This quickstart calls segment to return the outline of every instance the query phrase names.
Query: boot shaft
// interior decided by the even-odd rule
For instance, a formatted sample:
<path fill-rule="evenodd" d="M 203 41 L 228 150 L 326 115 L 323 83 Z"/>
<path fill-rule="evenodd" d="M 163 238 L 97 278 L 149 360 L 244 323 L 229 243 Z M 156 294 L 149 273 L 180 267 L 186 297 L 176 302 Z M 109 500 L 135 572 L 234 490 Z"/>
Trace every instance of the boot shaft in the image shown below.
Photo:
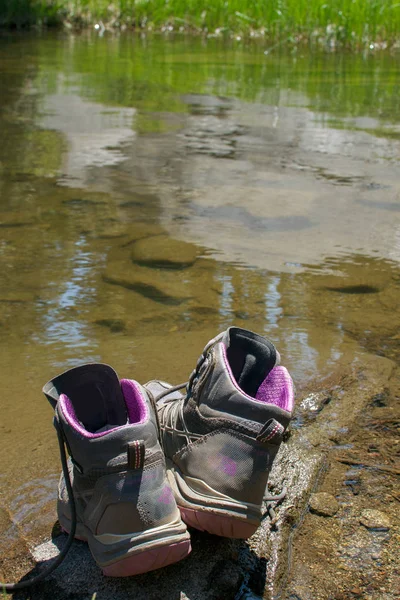
<path fill-rule="evenodd" d="M 100 364 L 89 364 L 69 370 L 44 385 L 44 393 L 55 408 L 55 417 L 61 427 L 70 455 L 70 473 L 79 519 L 94 536 L 110 532 L 116 535 L 139 532 L 156 523 L 158 527 L 180 516 L 166 477 L 165 460 L 159 441 L 158 421 L 148 392 L 134 380 L 120 380 L 112 367 Z M 70 514 L 63 475 L 60 482 L 59 511 L 66 518 Z"/>
<path fill-rule="evenodd" d="M 147 391 L 134 380 L 119 380 L 114 370 L 107 365 L 97 364 L 89 364 L 69 370 L 44 385 L 43 391 L 55 410 L 55 416 L 60 424 L 73 462 L 79 472 L 90 475 L 120 468 L 133 468 L 141 463 L 153 462 L 162 456 L 158 440 L 159 436 L 157 418 Z"/>
<path fill-rule="evenodd" d="M 286 428 L 292 416 L 294 392 L 293 383 L 289 374 L 285 368 L 275 363 L 270 364 L 269 368 L 263 367 L 262 374 L 256 372 L 245 375 L 249 385 L 254 393 L 253 397 L 241 388 L 233 373 L 224 341 L 220 341 L 208 351 L 203 364 L 199 369 L 199 373 L 186 399 L 183 411 L 185 419 L 191 420 L 191 414 L 195 406 L 200 416 L 206 419 L 219 419 L 221 426 L 226 419 L 226 425 L 235 423 L 244 430 L 248 429 L 256 433 L 269 419 L 276 419 Z M 198 419 L 196 427 L 202 428 Z"/>

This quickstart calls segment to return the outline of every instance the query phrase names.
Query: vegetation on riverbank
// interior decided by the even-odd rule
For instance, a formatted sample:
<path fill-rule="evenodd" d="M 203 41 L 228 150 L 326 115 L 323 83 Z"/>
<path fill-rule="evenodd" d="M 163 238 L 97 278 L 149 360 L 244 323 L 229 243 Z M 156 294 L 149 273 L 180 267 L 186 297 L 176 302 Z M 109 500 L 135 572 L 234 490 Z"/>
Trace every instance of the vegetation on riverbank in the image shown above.
<path fill-rule="evenodd" d="M 147 30 L 188 31 L 213 35 L 230 35 L 238 37 L 263 36 L 269 41 L 291 45 L 302 43 L 322 43 L 332 48 L 338 47 L 365 48 L 372 45 L 385 48 L 400 45 L 400 0 L 290 0 L 228 0 L 116 0 L 19 0 L 10 0 L 0 5 L 0 25 L 10 27 L 21 27 L 29 25 L 63 25 L 69 28 L 96 27 L 101 30 L 109 28 L 131 28 Z"/>

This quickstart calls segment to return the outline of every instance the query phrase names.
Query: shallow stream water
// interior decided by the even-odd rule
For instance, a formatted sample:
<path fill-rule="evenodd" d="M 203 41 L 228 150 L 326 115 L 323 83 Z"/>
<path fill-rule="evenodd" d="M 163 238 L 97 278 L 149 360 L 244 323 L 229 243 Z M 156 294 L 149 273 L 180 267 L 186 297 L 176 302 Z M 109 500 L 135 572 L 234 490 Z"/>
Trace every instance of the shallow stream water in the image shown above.
<path fill-rule="evenodd" d="M 54 502 L 59 460 L 51 410 L 40 390 L 49 378 L 72 366 L 91 360 L 110 363 L 121 376 L 145 381 L 157 377 L 179 383 L 187 378 L 206 342 L 232 323 L 270 336 L 299 386 L 339 368 L 366 351 L 398 360 L 400 340 L 400 86 L 398 57 L 382 54 L 363 56 L 267 52 L 267 45 L 186 38 L 80 35 L 1 35 L 0 44 L 0 504 L 14 524 L 0 543 L 1 551 L 16 532 L 31 541 L 46 532 L 54 519 Z M 165 262 L 178 259 L 173 270 Z"/>

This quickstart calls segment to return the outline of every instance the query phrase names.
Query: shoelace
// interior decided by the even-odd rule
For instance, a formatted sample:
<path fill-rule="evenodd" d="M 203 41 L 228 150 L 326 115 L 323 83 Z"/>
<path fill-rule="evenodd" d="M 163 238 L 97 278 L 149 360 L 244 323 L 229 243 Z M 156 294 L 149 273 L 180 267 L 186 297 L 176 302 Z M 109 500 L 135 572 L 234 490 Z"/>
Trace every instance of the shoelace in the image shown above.
<path fill-rule="evenodd" d="M 44 571 L 28 580 L 15 583 L 6 583 L 0 582 L 0 589 L 9 592 L 29 587 L 43 580 L 61 564 L 65 558 L 73 542 L 76 530 L 77 520 L 76 507 L 68 467 L 63 435 L 60 425 L 55 417 L 54 423 L 57 433 L 62 469 L 65 481 L 71 512 L 71 529 L 68 535 L 67 541 L 63 549 L 53 562 Z"/>

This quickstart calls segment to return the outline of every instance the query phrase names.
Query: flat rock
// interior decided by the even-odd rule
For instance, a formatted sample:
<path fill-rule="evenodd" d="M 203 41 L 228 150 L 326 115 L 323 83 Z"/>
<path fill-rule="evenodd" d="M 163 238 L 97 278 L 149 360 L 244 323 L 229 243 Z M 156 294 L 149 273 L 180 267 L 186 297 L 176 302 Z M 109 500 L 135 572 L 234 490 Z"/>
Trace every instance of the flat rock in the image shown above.
<path fill-rule="evenodd" d="M 191 266 L 195 262 L 198 255 L 197 247 L 193 244 L 176 240 L 165 235 L 162 235 L 139 240 L 133 245 L 131 253 L 131 258 L 133 262 L 141 265 L 152 267 L 171 268 L 180 269 Z"/>
<path fill-rule="evenodd" d="M 163 235 L 165 236 L 165 229 L 159 225 L 155 223 L 139 222 L 135 222 L 131 223 L 124 223 L 126 231 L 130 238 L 127 242 L 122 245 L 125 247 L 130 246 L 139 240 L 152 237 Z"/>
<path fill-rule="evenodd" d="M 98 599 L 105 600 L 158 600 L 163 597 L 167 600 L 177 600 L 183 598 L 190 600 L 227 600 L 233 598 L 238 591 L 244 572 L 232 557 L 233 553 L 238 554 L 241 542 L 237 540 L 231 541 L 193 531 L 192 536 L 192 553 L 182 561 L 159 570 L 132 577 L 120 578 L 104 577 L 93 559 L 86 543 L 74 541 L 71 550 L 59 568 L 42 584 L 38 595 L 33 598 L 43 600 L 68 600 L 74 599 L 90 600 L 95 592 Z M 66 535 L 61 535 L 35 548 L 32 555 L 40 570 L 45 569 L 65 545 Z"/>
<path fill-rule="evenodd" d="M 126 326 L 125 322 L 121 319 L 115 318 L 105 318 L 101 319 L 94 320 L 95 324 L 106 328 L 113 333 L 126 332 Z"/>
<path fill-rule="evenodd" d="M 19 290 L 18 293 L 12 291 L 7 289 L 2 289 L 0 295 L 0 304 L 10 304 L 8 305 L 16 304 L 25 304 L 29 303 L 34 302 L 35 298 L 35 294 L 28 290 Z"/>
<path fill-rule="evenodd" d="M 133 266 L 129 261 L 127 264 L 117 263 L 108 265 L 107 271 L 103 275 L 103 280 L 107 283 L 120 286 L 127 289 L 132 290 L 144 297 L 163 304 L 174 305 L 179 305 L 187 300 L 191 297 L 189 288 L 180 281 L 173 272 L 165 272 L 161 278 L 155 270 Z"/>
<path fill-rule="evenodd" d="M 0 219 L 0 228 L 17 228 L 26 226 L 30 226 L 34 225 L 34 221 L 18 220 L 17 219 L 11 220 L 6 220 L 2 219 L 1 221 Z"/>
<path fill-rule="evenodd" d="M 323 492 L 311 494 L 309 503 L 310 511 L 318 515 L 326 517 L 330 517 L 336 514 L 339 508 L 338 502 L 336 500 L 333 495 Z"/>
<path fill-rule="evenodd" d="M 370 509 L 366 509 L 362 511 L 360 518 L 360 523 L 368 529 L 385 530 L 389 530 L 391 526 L 391 522 L 387 515 L 382 512 L 378 510 Z"/>

